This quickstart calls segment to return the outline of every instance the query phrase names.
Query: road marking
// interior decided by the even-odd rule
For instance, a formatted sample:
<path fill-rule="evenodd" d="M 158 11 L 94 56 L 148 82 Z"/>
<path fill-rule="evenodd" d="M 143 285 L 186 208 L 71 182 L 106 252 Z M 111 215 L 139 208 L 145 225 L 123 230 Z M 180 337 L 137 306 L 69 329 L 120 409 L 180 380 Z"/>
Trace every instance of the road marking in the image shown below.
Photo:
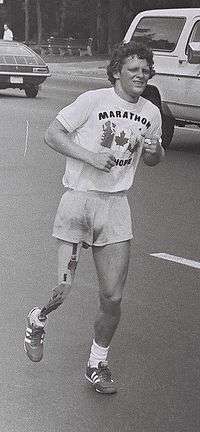
<path fill-rule="evenodd" d="M 30 121 L 26 120 L 26 135 L 25 142 L 24 157 L 25 157 L 27 151 L 28 145 L 29 131 L 29 122 Z"/>
<path fill-rule="evenodd" d="M 176 256 L 170 254 L 162 253 L 152 253 L 154 254 L 149 254 L 154 257 L 159 258 L 170 261 L 175 262 L 179 264 L 182 264 L 191 267 L 200 269 L 200 262 L 188 259 L 182 257 Z"/>

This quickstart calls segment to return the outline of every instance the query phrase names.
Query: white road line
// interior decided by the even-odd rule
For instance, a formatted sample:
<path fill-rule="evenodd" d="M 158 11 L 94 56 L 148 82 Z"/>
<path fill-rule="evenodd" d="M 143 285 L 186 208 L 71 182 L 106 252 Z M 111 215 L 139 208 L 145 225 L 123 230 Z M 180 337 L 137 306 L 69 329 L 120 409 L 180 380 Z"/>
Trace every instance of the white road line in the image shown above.
<path fill-rule="evenodd" d="M 30 121 L 26 120 L 26 135 L 25 142 L 24 157 L 25 157 L 27 151 L 28 145 L 29 131 L 29 122 Z"/>
<path fill-rule="evenodd" d="M 182 257 L 176 256 L 170 254 L 162 253 L 152 253 L 151 256 L 162 259 L 174 262 L 176 263 L 185 265 L 191 267 L 200 269 L 200 262 L 188 259 Z"/>

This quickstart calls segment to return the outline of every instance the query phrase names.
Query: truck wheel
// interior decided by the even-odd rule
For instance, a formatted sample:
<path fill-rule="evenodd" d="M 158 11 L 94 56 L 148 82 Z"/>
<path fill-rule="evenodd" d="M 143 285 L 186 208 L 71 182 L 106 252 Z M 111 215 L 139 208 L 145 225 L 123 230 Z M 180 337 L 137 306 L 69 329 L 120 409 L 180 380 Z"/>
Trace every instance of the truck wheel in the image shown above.
<path fill-rule="evenodd" d="M 30 85 L 32 86 L 27 86 L 25 89 L 25 93 L 28 98 L 35 98 L 37 96 L 39 88 L 37 87 L 39 86 Z"/>
<path fill-rule="evenodd" d="M 162 114 L 162 145 L 165 150 L 167 150 L 169 147 L 173 137 L 175 125 L 175 121 L 173 117 L 170 117 L 164 114 Z"/>
<path fill-rule="evenodd" d="M 174 133 L 175 121 L 173 117 L 164 113 L 162 109 L 161 97 L 159 91 L 156 86 L 152 85 L 147 85 L 142 95 L 142 96 L 150 101 L 159 108 L 161 114 L 162 120 L 162 146 L 166 151 L 169 147 Z M 170 115 L 170 110 L 169 113 Z"/>

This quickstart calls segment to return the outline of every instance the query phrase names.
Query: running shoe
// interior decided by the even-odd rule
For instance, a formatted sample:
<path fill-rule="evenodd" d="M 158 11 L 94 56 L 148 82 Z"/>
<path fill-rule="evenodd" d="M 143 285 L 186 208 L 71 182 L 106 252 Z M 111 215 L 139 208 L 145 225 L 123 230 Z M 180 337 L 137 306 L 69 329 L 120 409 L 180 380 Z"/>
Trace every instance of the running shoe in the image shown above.
<path fill-rule="evenodd" d="M 107 361 L 102 361 L 98 363 L 98 368 L 93 368 L 87 365 L 85 377 L 93 386 L 98 393 L 107 394 L 113 394 L 117 392 L 117 389 L 112 379 L 110 368 L 109 370 L 108 365 Z"/>
<path fill-rule="evenodd" d="M 42 320 L 41 321 L 38 317 L 41 311 L 38 307 L 34 307 L 29 313 L 27 319 L 27 325 L 25 337 L 24 342 L 24 349 L 27 355 L 32 362 L 38 362 L 42 360 L 43 354 L 43 349 L 44 337 L 45 333 L 44 328 L 46 323 L 46 319 Z"/>

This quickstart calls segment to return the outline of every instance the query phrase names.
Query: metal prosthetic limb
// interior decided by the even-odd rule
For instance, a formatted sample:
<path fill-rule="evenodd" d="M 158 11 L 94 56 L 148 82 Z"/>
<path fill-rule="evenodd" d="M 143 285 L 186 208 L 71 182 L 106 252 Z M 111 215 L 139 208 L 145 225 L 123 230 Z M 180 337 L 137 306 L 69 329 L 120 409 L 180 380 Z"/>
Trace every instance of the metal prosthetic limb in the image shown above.
<path fill-rule="evenodd" d="M 50 299 L 46 305 L 42 307 L 39 318 L 40 320 L 45 319 L 48 314 L 53 311 L 57 309 L 64 301 L 67 296 L 67 295 L 71 289 L 74 278 L 78 260 L 77 254 L 78 248 L 78 244 L 73 244 L 72 248 L 72 252 L 70 260 L 68 263 L 66 271 L 63 276 L 63 281 L 55 287 L 52 291 L 53 291 L 52 295 Z"/>

